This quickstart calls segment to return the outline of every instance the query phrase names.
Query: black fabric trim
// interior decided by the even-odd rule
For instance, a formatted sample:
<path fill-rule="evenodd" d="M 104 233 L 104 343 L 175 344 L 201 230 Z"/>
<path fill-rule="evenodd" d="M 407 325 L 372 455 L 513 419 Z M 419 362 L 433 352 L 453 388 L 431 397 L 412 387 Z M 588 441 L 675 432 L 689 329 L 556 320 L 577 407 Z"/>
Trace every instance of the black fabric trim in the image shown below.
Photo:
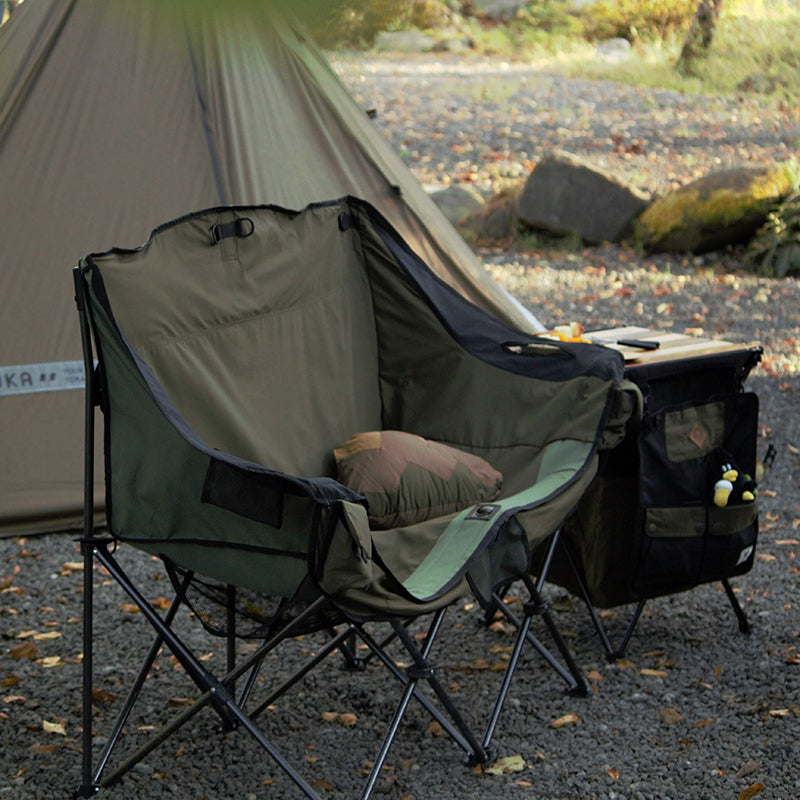
<path fill-rule="evenodd" d="M 222 461 L 211 459 L 204 483 L 201 498 L 202 502 L 216 506 L 277 529 L 282 527 L 284 491 L 270 476 L 246 471 Z"/>
<path fill-rule="evenodd" d="M 623 377 L 624 362 L 620 353 L 600 345 L 563 342 L 543 338 L 510 327 L 466 299 L 434 273 L 400 236 L 382 214 L 367 202 L 351 198 L 349 202 L 364 209 L 376 231 L 400 266 L 421 292 L 444 326 L 462 347 L 488 363 L 508 371 L 549 380 L 560 381 L 578 374 L 591 375 L 606 380 L 620 381 Z M 547 355 L 537 358 L 508 350 L 509 343 L 522 346 L 523 351 L 526 345 L 547 345 Z"/>

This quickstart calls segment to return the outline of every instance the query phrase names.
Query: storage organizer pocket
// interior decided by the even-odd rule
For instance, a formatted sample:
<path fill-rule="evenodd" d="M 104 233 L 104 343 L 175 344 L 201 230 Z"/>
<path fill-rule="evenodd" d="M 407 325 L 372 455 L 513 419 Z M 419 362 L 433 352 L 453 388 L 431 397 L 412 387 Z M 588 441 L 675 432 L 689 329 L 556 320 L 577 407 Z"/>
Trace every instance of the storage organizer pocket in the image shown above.
<path fill-rule="evenodd" d="M 633 549 L 632 592 L 637 597 L 657 596 L 748 571 L 752 565 L 758 529 L 757 500 L 742 499 L 743 475 L 755 475 L 758 399 L 754 393 L 736 393 L 675 407 L 666 408 L 645 416 L 639 441 L 640 471 L 636 541 Z M 740 476 L 726 506 L 718 507 L 713 501 L 715 483 L 721 478 L 726 465 L 734 465 Z"/>

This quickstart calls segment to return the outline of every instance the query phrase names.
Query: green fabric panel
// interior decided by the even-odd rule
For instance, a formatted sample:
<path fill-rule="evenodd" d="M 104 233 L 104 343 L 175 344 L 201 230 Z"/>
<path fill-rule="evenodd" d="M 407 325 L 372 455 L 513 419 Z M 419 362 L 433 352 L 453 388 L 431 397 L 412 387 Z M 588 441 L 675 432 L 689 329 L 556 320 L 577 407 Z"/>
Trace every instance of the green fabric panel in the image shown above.
<path fill-rule="evenodd" d="M 599 448 L 602 450 L 615 448 L 622 442 L 625 437 L 629 420 L 641 420 L 643 413 L 643 397 L 640 388 L 630 380 L 623 380 L 617 388 L 609 419 L 604 428 Z"/>
<path fill-rule="evenodd" d="M 376 337 L 369 286 L 354 232 L 340 232 L 337 222 L 340 207 L 324 207 L 294 218 L 253 210 L 247 213 L 255 222 L 255 233 L 244 239 L 225 239 L 219 246 L 210 246 L 210 225 L 235 219 L 236 213 L 226 211 L 163 230 L 136 256 L 103 256 L 101 269 L 116 318 L 129 340 L 143 356 L 184 418 L 209 446 L 296 476 L 334 475 L 332 447 L 356 431 L 381 428 Z"/>
<path fill-rule="evenodd" d="M 336 505 L 341 513 L 341 521 L 336 524 L 327 545 L 327 551 L 321 557 L 322 572 L 316 576 L 320 585 L 326 593 L 335 596 L 347 589 L 368 589 L 375 579 L 376 567 L 374 563 L 366 510 L 364 506 L 347 502 L 341 502 Z"/>
<path fill-rule="evenodd" d="M 691 538 L 703 536 L 708 533 L 717 537 L 736 533 L 748 527 L 757 516 L 757 502 L 721 507 L 713 506 L 648 508 L 646 512 L 645 529 L 648 536 L 655 538 Z"/>
<path fill-rule="evenodd" d="M 372 285 L 380 353 L 380 388 L 384 406 L 384 427 L 409 431 L 481 456 L 504 476 L 504 494 L 520 492 L 536 480 L 536 459 L 547 443 L 568 437 L 594 444 L 603 421 L 610 388 L 606 380 L 581 376 L 562 381 L 550 381 L 520 375 L 497 367 L 464 350 L 454 339 L 441 335 L 441 322 L 413 287 L 406 287 L 389 272 L 389 258 L 378 243 L 370 240 L 364 243 L 372 262 Z M 543 357 L 564 358 L 557 354 Z M 413 315 L 414 325 L 407 323 Z"/>
<path fill-rule="evenodd" d="M 166 553 L 187 568 L 202 568 L 209 577 L 226 580 L 238 575 L 236 583 L 280 595 L 291 595 L 308 572 L 304 556 L 315 508 L 305 497 L 285 496 L 282 528 L 278 530 L 200 501 L 210 458 L 190 445 L 160 411 L 133 362 L 101 308 L 95 302 L 94 313 L 108 379 L 110 403 L 109 430 L 110 489 L 109 527 L 116 537 L 156 554 Z M 299 554 L 299 558 L 273 558 L 273 551 Z"/>
<path fill-rule="evenodd" d="M 745 529 L 752 524 L 758 514 L 758 498 L 753 502 L 727 506 L 722 509 L 714 505 L 709 506 L 708 531 L 713 536 L 722 536 L 737 533 Z"/>
<path fill-rule="evenodd" d="M 417 616 L 447 605 L 470 593 L 466 580 L 461 580 L 445 592 L 440 585 L 434 598 L 421 602 L 398 592 L 397 579 L 425 557 L 447 524 L 448 518 L 434 520 L 407 528 L 390 531 L 369 531 L 365 507 L 346 502 L 338 502 L 337 510 L 329 513 L 341 513 L 341 522 L 335 526 L 321 565 L 322 571 L 316 577 L 322 589 L 334 598 L 338 605 L 360 618 L 370 618 L 388 614 L 404 616 Z M 395 546 L 392 551 L 396 557 L 390 567 L 393 576 L 388 576 L 373 554 L 382 540 L 393 540 Z"/>
<path fill-rule="evenodd" d="M 721 446 L 725 430 L 725 405 L 721 402 L 713 402 L 700 405 L 694 405 L 665 413 L 665 430 L 666 452 L 669 460 L 676 463 L 704 456 Z"/>
<path fill-rule="evenodd" d="M 469 518 L 472 508 L 461 511 L 448 526 L 429 554 L 402 585 L 413 596 L 422 599 L 432 596 L 441 587 L 451 581 L 473 556 L 485 537 L 498 515 L 540 503 L 567 483 L 586 463 L 591 451 L 591 445 L 577 441 L 567 440 L 549 444 L 546 449 L 541 468 L 541 477 L 537 482 L 523 491 L 511 496 L 498 499 L 491 504 L 500 508 L 489 520 Z M 547 535 L 552 531 L 542 533 L 530 531 L 528 535 L 535 541 Z"/>

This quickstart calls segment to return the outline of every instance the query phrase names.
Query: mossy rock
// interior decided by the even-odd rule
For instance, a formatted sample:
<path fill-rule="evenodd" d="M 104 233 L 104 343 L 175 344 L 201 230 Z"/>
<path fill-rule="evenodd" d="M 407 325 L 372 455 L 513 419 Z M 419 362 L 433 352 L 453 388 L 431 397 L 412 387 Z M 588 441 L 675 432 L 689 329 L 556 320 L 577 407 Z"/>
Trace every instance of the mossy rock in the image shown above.
<path fill-rule="evenodd" d="M 785 164 L 768 167 L 742 167 L 712 173 L 656 200 L 647 207 L 637 220 L 635 230 L 637 239 L 648 252 L 706 252 L 748 240 L 764 222 L 769 212 L 792 191 L 791 173 Z"/>
<path fill-rule="evenodd" d="M 517 232 L 518 224 L 517 203 L 522 189 L 521 185 L 508 187 L 490 198 L 482 209 L 460 221 L 458 228 L 467 240 L 472 242 L 501 241 L 506 241 L 514 238 Z"/>

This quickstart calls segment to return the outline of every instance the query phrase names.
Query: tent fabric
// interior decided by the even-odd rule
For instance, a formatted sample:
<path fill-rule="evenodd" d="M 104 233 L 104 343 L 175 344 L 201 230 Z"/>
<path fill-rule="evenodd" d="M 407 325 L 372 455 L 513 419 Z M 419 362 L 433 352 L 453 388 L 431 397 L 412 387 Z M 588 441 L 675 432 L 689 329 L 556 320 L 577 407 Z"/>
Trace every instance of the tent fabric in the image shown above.
<path fill-rule="evenodd" d="M 469 591 L 467 581 L 486 599 L 496 583 L 527 572 L 530 550 L 553 532 L 577 501 L 596 467 L 596 454 L 623 373 L 620 354 L 599 346 L 558 342 L 533 357 L 516 347 L 538 341 L 495 320 L 433 275 L 374 207 L 359 199 L 347 198 L 294 211 L 273 207 L 220 207 L 196 213 L 161 227 L 137 250 L 118 249 L 82 259 L 80 273 L 88 289 L 104 385 L 109 529 L 115 537 L 214 578 L 272 594 L 292 595 L 305 581 L 308 569 L 322 590 L 354 613 L 419 613 Z M 490 503 L 392 530 L 370 530 L 364 498 L 336 481 L 334 448 L 356 430 L 402 430 L 482 457 L 505 475 L 503 493 Z M 524 536 L 487 565 L 480 562 L 509 531 Z M 218 230 L 239 232 L 219 242 L 212 233 Z M 522 413 L 497 414 L 498 404 Z"/>
<path fill-rule="evenodd" d="M 535 329 L 535 322 L 488 274 L 287 12 L 282 3 L 238 0 L 223 3 L 192 0 L 38 0 L 22 4 L 0 30 L 0 214 L 4 231 L 0 262 L 0 293 L 4 306 L 0 353 L 0 439 L 4 461 L 0 486 L 0 535 L 78 527 L 82 500 L 80 452 L 82 432 L 80 345 L 69 290 L 69 271 L 81 256 L 117 245 L 136 248 L 161 221 L 214 205 L 273 203 L 296 209 L 318 200 L 354 194 L 374 203 L 438 276 L 463 295 L 513 327 Z"/>

